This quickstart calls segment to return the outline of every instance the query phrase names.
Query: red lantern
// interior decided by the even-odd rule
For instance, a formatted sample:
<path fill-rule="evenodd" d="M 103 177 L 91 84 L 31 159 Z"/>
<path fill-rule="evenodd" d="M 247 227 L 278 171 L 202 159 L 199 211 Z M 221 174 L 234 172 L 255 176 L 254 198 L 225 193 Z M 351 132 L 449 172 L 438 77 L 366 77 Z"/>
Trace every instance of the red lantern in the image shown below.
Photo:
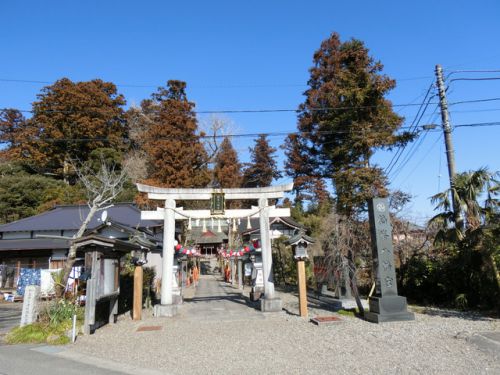
<path fill-rule="evenodd" d="M 245 246 L 244 249 L 245 252 L 249 252 L 250 250 L 251 249 L 247 246 Z"/>
<path fill-rule="evenodd" d="M 177 244 L 175 247 L 175 250 L 178 251 L 182 248 L 181 244 Z"/>

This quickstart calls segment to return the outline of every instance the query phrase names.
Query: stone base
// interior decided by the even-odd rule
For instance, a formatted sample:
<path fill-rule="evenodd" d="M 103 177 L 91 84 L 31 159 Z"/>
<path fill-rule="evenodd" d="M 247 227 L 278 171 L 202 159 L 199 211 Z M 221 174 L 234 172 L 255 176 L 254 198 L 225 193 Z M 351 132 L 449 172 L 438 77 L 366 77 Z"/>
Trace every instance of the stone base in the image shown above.
<path fill-rule="evenodd" d="M 265 298 L 261 299 L 261 311 L 264 312 L 281 312 L 282 310 L 282 300 L 279 298 L 272 298 L 268 299 Z"/>
<path fill-rule="evenodd" d="M 154 306 L 154 316 L 157 317 L 165 316 L 168 317 L 172 317 L 176 315 L 178 311 L 178 306 L 176 305 L 164 305 L 158 304 Z"/>
<path fill-rule="evenodd" d="M 174 305 L 178 305 L 183 303 L 183 298 L 181 294 L 178 295 L 174 294 L 172 296 L 172 302 Z"/>
<path fill-rule="evenodd" d="M 321 286 L 321 288 L 319 292 L 320 295 L 326 295 L 328 292 L 328 284 L 324 283 Z"/>
<path fill-rule="evenodd" d="M 256 292 L 252 291 L 251 291 L 249 295 L 251 301 L 253 302 L 258 301 L 261 297 L 262 293 L 257 291 Z"/>
<path fill-rule="evenodd" d="M 410 321 L 415 319 L 414 313 L 408 312 L 406 298 L 401 296 L 387 296 L 383 297 L 371 297 L 369 300 L 369 305 L 370 311 L 365 313 L 365 319 L 371 322 L 378 323 L 396 321 Z"/>

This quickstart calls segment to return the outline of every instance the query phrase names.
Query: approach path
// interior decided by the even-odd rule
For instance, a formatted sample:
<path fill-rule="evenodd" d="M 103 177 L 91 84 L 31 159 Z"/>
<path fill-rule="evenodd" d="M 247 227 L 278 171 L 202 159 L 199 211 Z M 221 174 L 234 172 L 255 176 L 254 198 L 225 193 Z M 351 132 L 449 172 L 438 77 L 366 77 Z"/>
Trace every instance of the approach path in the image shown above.
<path fill-rule="evenodd" d="M 253 319 L 265 319 L 265 315 L 253 307 L 238 289 L 223 281 L 219 277 L 211 275 L 201 275 L 199 282 L 195 289 L 188 290 L 185 297 L 185 303 L 180 314 L 180 318 L 185 319 L 192 319 L 204 321 L 233 321 Z"/>

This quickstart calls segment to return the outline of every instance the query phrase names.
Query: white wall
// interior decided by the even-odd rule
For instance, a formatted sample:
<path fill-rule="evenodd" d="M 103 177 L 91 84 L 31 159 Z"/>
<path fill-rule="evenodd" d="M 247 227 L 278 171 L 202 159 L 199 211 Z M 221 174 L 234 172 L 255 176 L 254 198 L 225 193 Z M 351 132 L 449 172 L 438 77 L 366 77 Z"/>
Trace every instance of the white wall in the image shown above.
<path fill-rule="evenodd" d="M 31 238 L 31 232 L 27 231 L 28 232 L 4 232 L 3 235 L 3 239 L 27 239 Z"/>

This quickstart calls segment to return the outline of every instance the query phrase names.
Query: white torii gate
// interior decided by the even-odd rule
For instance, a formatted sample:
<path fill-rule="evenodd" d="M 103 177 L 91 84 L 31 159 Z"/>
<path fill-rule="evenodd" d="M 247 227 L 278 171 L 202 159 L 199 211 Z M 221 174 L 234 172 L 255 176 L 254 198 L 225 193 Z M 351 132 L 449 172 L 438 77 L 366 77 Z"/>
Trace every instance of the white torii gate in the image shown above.
<path fill-rule="evenodd" d="M 148 199 L 155 200 L 161 200 L 165 202 L 165 208 L 159 208 L 155 211 L 141 211 L 141 220 L 164 220 L 162 272 L 161 305 L 155 308 L 155 316 L 173 316 L 176 312 L 176 306 L 172 304 L 173 280 L 173 264 L 175 233 L 175 219 L 231 218 L 258 217 L 260 222 L 260 230 L 264 283 L 264 298 L 261 302 L 261 311 L 281 311 L 281 300 L 275 297 L 274 284 L 272 272 L 272 254 L 270 234 L 269 217 L 290 217 L 290 208 L 278 208 L 268 205 L 268 199 L 283 198 L 285 192 L 293 190 L 293 183 L 290 184 L 258 188 L 236 188 L 220 189 L 206 188 L 196 189 L 174 188 L 161 188 L 137 183 L 138 190 L 148 194 Z M 185 210 L 180 207 L 176 209 L 176 200 L 210 200 L 214 194 L 223 192 L 225 200 L 245 200 L 258 199 L 258 206 L 250 209 L 230 209 L 219 215 L 212 214 L 210 210 Z"/>

